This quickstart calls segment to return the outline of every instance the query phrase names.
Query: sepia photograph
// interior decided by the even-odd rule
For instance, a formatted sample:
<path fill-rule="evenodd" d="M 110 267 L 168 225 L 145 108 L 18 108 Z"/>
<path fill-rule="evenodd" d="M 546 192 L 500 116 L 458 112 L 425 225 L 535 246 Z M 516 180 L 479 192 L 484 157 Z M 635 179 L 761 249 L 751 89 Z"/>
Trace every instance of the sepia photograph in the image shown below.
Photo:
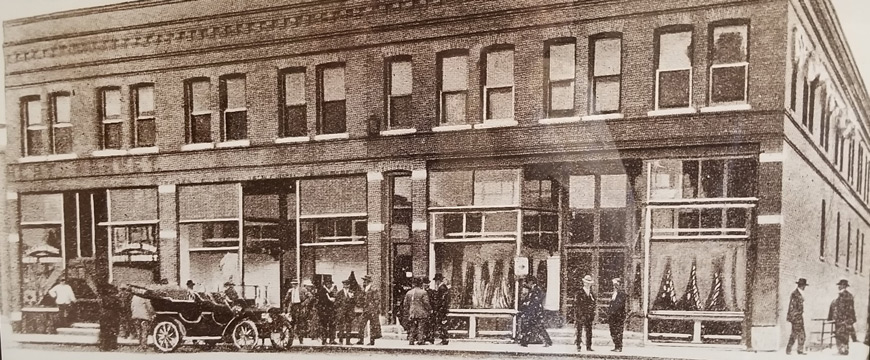
<path fill-rule="evenodd" d="M 870 199 L 870 0 L 3 0 L 0 4 L 2 66 L 0 116 L 0 300 L 0 357 L 9 360 L 383 359 L 422 360 L 519 359 L 669 360 L 870 359 Z"/>

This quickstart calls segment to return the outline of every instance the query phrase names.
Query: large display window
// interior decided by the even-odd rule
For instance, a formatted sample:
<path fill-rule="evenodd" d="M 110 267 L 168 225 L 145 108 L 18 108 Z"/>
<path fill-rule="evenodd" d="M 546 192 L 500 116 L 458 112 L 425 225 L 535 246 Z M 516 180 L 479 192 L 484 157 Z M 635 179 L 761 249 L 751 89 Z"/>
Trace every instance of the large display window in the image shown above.
<path fill-rule="evenodd" d="M 119 284 L 147 284 L 152 283 L 159 278 L 158 209 L 157 188 L 139 188 L 135 189 L 108 189 L 107 201 L 109 205 L 108 221 L 98 224 L 107 227 L 110 245 L 109 273 L 110 281 Z"/>

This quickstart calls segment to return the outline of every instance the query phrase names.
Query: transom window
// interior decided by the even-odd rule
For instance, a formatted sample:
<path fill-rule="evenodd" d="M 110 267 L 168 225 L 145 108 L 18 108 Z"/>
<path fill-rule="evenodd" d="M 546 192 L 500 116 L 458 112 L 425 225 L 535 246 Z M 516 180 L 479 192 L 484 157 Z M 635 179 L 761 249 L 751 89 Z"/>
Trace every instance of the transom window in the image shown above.
<path fill-rule="evenodd" d="M 656 78 L 656 109 L 681 108 L 691 107 L 692 67 L 693 63 L 692 58 L 693 50 L 692 31 L 684 28 L 661 31 L 658 35 L 658 48 Z"/>
<path fill-rule="evenodd" d="M 744 24 L 736 25 L 717 26 L 712 29 L 710 79 L 710 100 L 712 104 L 725 103 L 746 102 L 747 98 L 748 60 L 748 26 Z"/>
<path fill-rule="evenodd" d="M 504 48 L 498 47 L 485 52 L 485 59 L 486 64 L 485 71 L 485 82 L 483 91 L 484 101 L 484 112 L 485 116 L 484 121 L 493 120 L 512 120 L 514 116 L 514 52 L 513 48 Z"/>
<path fill-rule="evenodd" d="M 121 93 L 119 88 L 108 88 L 101 90 L 102 141 L 103 149 L 121 149 L 123 145 L 123 138 L 122 134 L 123 120 L 121 116 Z"/>
<path fill-rule="evenodd" d="M 466 50 L 445 52 L 439 55 L 440 86 L 439 97 L 439 121 L 441 125 L 458 125 L 467 123 L 466 112 L 466 106 L 468 86 L 468 55 Z"/>
<path fill-rule="evenodd" d="M 205 143 L 212 142 L 211 119 L 212 111 L 210 95 L 211 87 L 210 83 L 208 79 L 194 79 L 187 82 L 187 101 L 189 113 L 188 116 L 188 127 L 187 131 L 188 135 L 187 139 L 188 143 Z"/>
<path fill-rule="evenodd" d="M 398 57 L 389 61 L 389 95 L 387 99 L 388 122 L 387 129 L 413 128 L 412 119 L 412 107 L 411 103 L 412 97 L 412 62 L 410 57 Z"/>
<path fill-rule="evenodd" d="M 605 34 L 592 40 L 591 46 L 593 54 L 591 58 L 592 78 L 592 114 L 616 113 L 620 112 L 621 82 L 622 42 L 620 34 Z"/>
<path fill-rule="evenodd" d="M 345 65 L 342 63 L 333 64 L 322 65 L 318 68 L 319 82 L 319 96 L 320 100 L 318 126 L 317 130 L 318 134 L 337 134 L 347 132 L 346 119 L 346 100 L 345 77 Z"/>
<path fill-rule="evenodd" d="M 519 205 L 519 183 L 520 169 L 505 169 L 503 170 L 472 170 L 433 172 L 430 177 L 430 206 L 435 207 L 486 206 L 502 206 Z"/>
<path fill-rule="evenodd" d="M 548 117 L 552 118 L 572 116 L 574 112 L 575 82 L 576 73 L 575 68 L 575 53 L 576 45 L 574 39 L 564 39 L 554 40 L 548 43 L 545 64 L 546 68 L 547 84 L 546 92 Z"/>
<path fill-rule="evenodd" d="M 283 95 L 282 118 L 280 126 L 280 137 L 299 137 L 308 135 L 307 124 L 307 104 L 305 90 L 305 85 L 306 79 L 305 68 L 294 68 L 283 71 L 281 76 Z"/>
<path fill-rule="evenodd" d="M 222 124 L 221 141 L 227 141 L 247 139 L 247 117 L 246 94 L 246 77 L 243 75 L 230 75 L 221 78 L 221 90 Z"/>

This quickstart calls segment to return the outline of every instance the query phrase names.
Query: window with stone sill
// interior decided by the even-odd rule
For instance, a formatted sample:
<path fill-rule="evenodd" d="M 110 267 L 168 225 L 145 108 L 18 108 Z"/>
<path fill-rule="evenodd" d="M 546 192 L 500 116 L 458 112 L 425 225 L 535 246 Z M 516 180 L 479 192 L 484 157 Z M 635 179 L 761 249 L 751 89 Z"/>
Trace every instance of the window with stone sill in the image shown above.
<path fill-rule="evenodd" d="M 724 24 L 712 26 L 710 34 L 711 41 L 710 90 L 709 96 L 711 104 L 745 103 L 747 101 L 749 56 L 748 47 L 749 26 L 745 22 L 737 21 L 730 21 Z"/>
<path fill-rule="evenodd" d="M 569 117 L 574 115 L 575 105 L 576 51 L 575 38 L 549 40 L 546 44 L 546 49 L 544 65 L 547 78 L 547 86 L 545 90 L 547 117 L 552 118 Z"/>
<path fill-rule="evenodd" d="M 279 131 L 280 137 L 300 137 L 308 135 L 307 122 L 307 115 L 306 78 L 306 70 L 304 67 L 282 70 L 280 77 L 283 103 L 281 107 L 281 119 Z"/>
<path fill-rule="evenodd" d="M 102 148 L 105 150 L 115 150 L 123 148 L 123 120 L 121 114 L 121 92 L 119 88 L 105 88 L 100 90 L 100 95 L 101 105 L 100 110 L 102 129 Z"/>
<path fill-rule="evenodd" d="M 246 93 L 246 77 L 242 74 L 226 75 L 220 79 L 221 107 L 222 118 L 221 131 L 221 141 L 230 141 L 247 139 L 247 116 Z"/>
<path fill-rule="evenodd" d="M 445 126 L 456 125 L 462 125 L 467 123 L 467 116 L 468 70 L 468 50 L 452 50 L 443 52 L 438 54 L 439 104 L 439 125 Z"/>
<path fill-rule="evenodd" d="M 212 102 L 210 97 L 211 87 L 210 81 L 206 78 L 188 80 L 186 85 L 187 121 L 187 144 L 205 143 L 209 143 L 213 141 L 211 128 Z"/>
<path fill-rule="evenodd" d="M 338 134 L 347 132 L 346 111 L 346 100 L 345 67 L 345 63 L 335 63 L 331 64 L 320 65 L 317 72 L 318 76 L 318 96 L 319 102 L 318 111 L 317 134 Z"/>
<path fill-rule="evenodd" d="M 612 34 L 602 34 L 592 38 L 590 46 L 592 53 L 590 59 L 592 93 L 591 98 L 591 114 L 600 114 L 617 113 L 620 111 L 621 87 L 622 38 L 619 33 Z"/>
<path fill-rule="evenodd" d="M 42 110 L 42 106 L 39 96 L 22 98 L 20 102 L 20 109 L 24 132 L 23 140 L 24 149 L 23 153 L 27 156 L 41 156 L 50 154 L 48 146 L 50 144 L 49 135 L 50 132 L 43 119 Z"/>
<path fill-rule="evenodd" d="M 485 51 L 483 56 L 485 65 L 484 84 L 483 88 L 484 110 L 484 122 L 491 120 L 512 120 L 514 117 L 514 50 L 512 46 L 496 46 Z"/>
<path fill-rule="evenodd" d="M 679 26 L 660 29 L 657 34 L 656 79 L 655 104 L 657 109 L 687 108 L 691 106 L 691 99 L 693 56 L 693 33 L 691 27 Z"/>
<path fill-rule="evenodd" d="M 133 103 L 135 107 L 134 132 L 134 141 L 135 147 L 151 147 L 156 145 L 156 124 L 154 100 L 154 84 L 141 84 L 133 87 L 134 100 Z"/>
<path fill-rule="evenodd" d="M 412 121 L 412 100 L 413 78 L 412 62 L 410 56 L 399 56 L 387 60 L 387 73 L 388 95 L 386 99 L 387 120 L 386 129 L 407 129 L 414 128 Z"/>

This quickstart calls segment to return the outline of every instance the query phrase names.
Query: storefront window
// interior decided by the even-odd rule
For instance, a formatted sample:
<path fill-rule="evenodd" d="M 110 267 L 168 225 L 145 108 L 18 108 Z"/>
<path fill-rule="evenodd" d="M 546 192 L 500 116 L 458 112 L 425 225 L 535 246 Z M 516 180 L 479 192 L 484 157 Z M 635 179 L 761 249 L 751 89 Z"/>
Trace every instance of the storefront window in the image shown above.
<path fill-rule="evenodd" d="M 656 160 L 651 162 L 651 185 L 652 191 L 649 198 L 655 200 L 706 198 L 741 198 L 752 197 L 752 179 L 754 175 L 754 159 L 748 158 L 728 159 L 684 160 Z"/>
<path fill-rule="evenodd" d="M 516 255 L 516 243 L 435 243 L 436 271 L 442 273 L 452 286 L 450 307 L 454 309 L 509 309 L 514 307 L 514 275 L 513 262 Z"/>
<path fill-rule="evenodd" d="M 112 254 L 110 265 L 111 280 L 115 283 L 124 284 L 130 283 L 139 284 L 147 284 L 155 281 L 159 277 L 158 238 L 158 205 L 156 188 L 137 188 L 133 189 L 111 189 L 107 191 L 108 208 L 108 221 L 100 224 L 107 227 Z"/>
<path fill-rule="evenodd" d="M 241 242 L 240 220 L 241 214 L 241 184 L 210 184 L 208 185 L 182 186 L 178 188 L 180 232 L 180 248 L 182 252 L 181 277 L 182 281 L 190 280 L 201 285 L 205 291 L 222 291 L 224 282 L 232 282 L 240 286 L 243 280 L 240 271 L 241 265 L 239 254 Z M 253 298 L 252 294 L 246 294 L 241 287 L 239 293 L 246 298 Z"/>
<path fill-rule="evenodd" d="M 59 194 L 41 195 L 21 195 L 20 200 L 21 226 L 20 235 L 21 249 L 22 283 L 23 306 L 37 306 L 43 301 L 48 291 L 54 284 L 63 271 L 63 234 L 62 230 L 63 216 L 63 196 Z"/>

